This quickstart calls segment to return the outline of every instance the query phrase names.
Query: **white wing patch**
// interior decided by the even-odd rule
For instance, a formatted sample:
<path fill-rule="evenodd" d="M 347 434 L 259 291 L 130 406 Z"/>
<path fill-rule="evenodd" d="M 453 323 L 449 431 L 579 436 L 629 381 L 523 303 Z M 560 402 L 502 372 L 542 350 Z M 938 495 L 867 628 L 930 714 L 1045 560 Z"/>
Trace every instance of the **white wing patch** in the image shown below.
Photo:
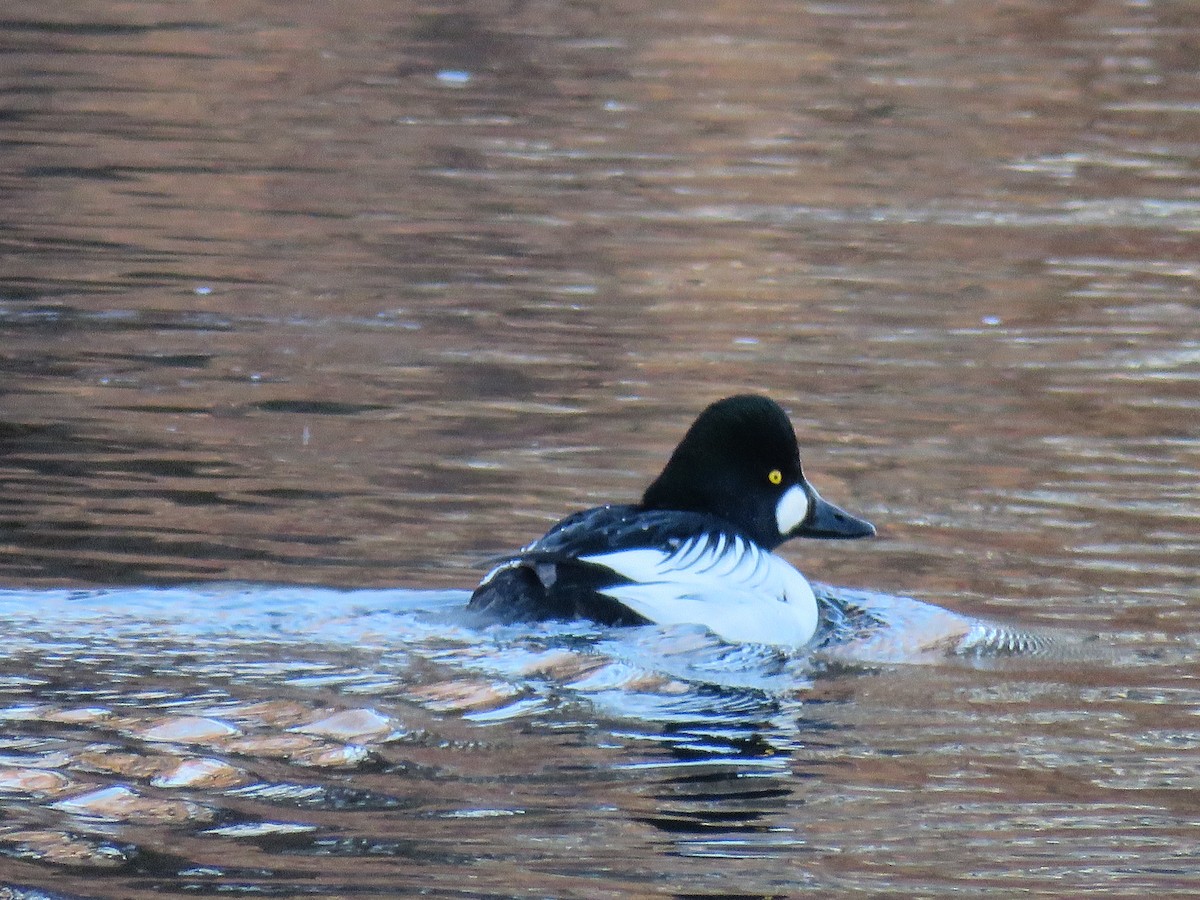
<path fill-rule="evenodd" d="M 669 550 L 637 549 L 580 557 L 585 562 L 602 566 L 631 581 L 599 591 L 658 624 L 702 624 L 725 640 L 801 647 L 809 642 L 817 630 L 818 610 L 813 591 L 803 576 L 783 559 L 739 537 L 692 538 Z"/>

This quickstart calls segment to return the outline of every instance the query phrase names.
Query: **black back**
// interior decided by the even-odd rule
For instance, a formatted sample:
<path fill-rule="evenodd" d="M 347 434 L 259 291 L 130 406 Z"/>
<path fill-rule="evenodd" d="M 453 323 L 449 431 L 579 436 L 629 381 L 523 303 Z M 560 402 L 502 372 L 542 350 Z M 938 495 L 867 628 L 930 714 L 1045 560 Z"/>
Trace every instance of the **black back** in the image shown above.
<path fill-rule="evenodd" d="M 468 608 L 505 622 L 587 618 L 605 625 L 646 624 L 650 621 L 598 591 L 626 581 L 605 567 L 586 562 L 579 557 L 638 548 L 654 548 L 670 552 L 691 537 L 731 538 L 737 533 L 727 523 L 710 516 L 666 510 L 647 510 L 633 505 L 610 505 L 576 513 L 556 525 L 542 538 L 519 553 L 500 561 L 498 570 L 474 591 Z"/>

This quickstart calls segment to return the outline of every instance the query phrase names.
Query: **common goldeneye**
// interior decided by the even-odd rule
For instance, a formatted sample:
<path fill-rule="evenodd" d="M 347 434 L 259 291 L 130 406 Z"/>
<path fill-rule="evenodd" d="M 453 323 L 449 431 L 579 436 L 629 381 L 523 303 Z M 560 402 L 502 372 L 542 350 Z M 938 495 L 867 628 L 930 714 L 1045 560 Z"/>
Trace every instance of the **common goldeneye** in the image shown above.
<path fill-rule="evenodd" d="M 606 625 L 701 624 L 725 640 L 802 647 L 812 642 L 822 616 L 812 589 L 802 574 L 772 550 L 792 537 L 847 539 L 874 536 L 875 527 L 822 499 L 803 474 L 795 432 L 782 407 L 764 396 L 740 395 L 714 402 L 698 416 L 638 505 L 606 505 L 570 515 L 537 540 L 501 562 L 486 575 L 470 599 L 469 608 L 505 622 L 584 618 Z"/>

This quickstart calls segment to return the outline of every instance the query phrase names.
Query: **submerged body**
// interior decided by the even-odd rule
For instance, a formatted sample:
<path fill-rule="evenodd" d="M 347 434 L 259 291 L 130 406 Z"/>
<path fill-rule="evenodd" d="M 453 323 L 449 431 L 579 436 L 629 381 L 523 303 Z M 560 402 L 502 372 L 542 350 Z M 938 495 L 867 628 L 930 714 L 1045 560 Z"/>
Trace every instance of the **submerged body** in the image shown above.
<path fill-rule="evenodd" d="M 699 624 L 726 640 L 803 647 L 815 641 L 822 618 L 811 586 L 798 570 L 771 551 L 790 537 L 856 538 L 874 535 L 874 527 L 822 499 L 803 475 L 795 434 L 783 410 L 769 398 L 742 395 L 714 403 L 699 416 L 638 504 L 605 506 L 577 513 L 557 524 L 546 535 L 501 562 L 484 578 L 469 602 L 473 610 L 503 621 L 586 618 L 606 625 Z"/>

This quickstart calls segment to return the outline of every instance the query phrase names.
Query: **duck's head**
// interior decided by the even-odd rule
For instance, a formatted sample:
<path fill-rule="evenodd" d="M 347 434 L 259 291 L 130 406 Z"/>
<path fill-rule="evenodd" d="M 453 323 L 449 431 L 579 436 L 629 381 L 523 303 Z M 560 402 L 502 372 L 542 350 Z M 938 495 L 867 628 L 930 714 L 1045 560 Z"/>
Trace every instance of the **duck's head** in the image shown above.
<path fill-rule="evenodd" d="M 675 450 L 663 471 L 644 493 L 642 504 L 644 508 L 703 512 L 725 519 L 761 546 L 771 549 L 792 537 L 847 539 L 874 536 L 875 527 L 822 499 L 803 474 L 795 432 L 783 409 L 771 399 L 755 395 L 739 395 L 715 402 L 700 414 Z"/>

